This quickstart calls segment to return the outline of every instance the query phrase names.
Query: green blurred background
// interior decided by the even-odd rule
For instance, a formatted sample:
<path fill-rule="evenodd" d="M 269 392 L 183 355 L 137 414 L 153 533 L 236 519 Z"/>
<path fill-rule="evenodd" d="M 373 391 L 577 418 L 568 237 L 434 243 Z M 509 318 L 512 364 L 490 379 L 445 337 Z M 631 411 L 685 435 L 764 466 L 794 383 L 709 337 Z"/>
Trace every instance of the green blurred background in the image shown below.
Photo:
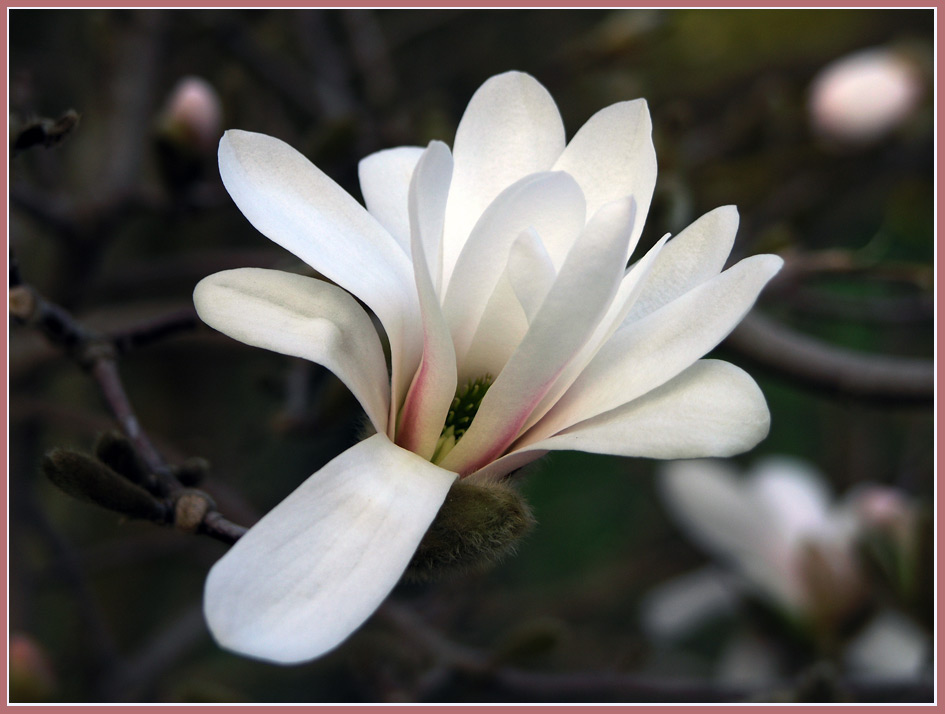
<path fill-rule="evenodd" d="M 810 270 L 769 287 L 757 309 L 799 330 L 862 352 L 932 359 L 933 348 L 933 15 L 931 10 L 540 10 L 84 11 L 12 10 L 9 16 L 10 113 L 14 127 L 73 108 L 81 114 L 80 126 L 58 147 L 26 151 L 12 158 L 10 240 L 26 281 L 97 329 L 116 330 L 189 306 L 194 283 L 214 270 L 251 265 L 303 270 L 297 260 L 257 234 L 222 191 L 213 154 L 192 156 L 186 174 L 172 171 L 157 145 L 162 105 L 180 77 L 196 74 L 213 84 L 222 101 L 224 126 L 275 134 L 297 148 L 357 197 L 357 159 L 382 147 L 451 139 L 468 98 L 487 77 L 512 68 L 530 72 L 554 95 L 570 136 L 593 112 L 616 101 L 646 96 L 652 113 L 660 174 L 643 241 L 648 245 L 717 205 L 737 204 L 742 218 L 734 257 L 766 251 L 804 258 L 834 251 L 857 266 L 852 270 Z M 373 620 L 336 652 L 309 665 L 282 669 L 229 655 L 214 646 L 199 615 L 203 578 L 225 545 L 116 516 L 57 492 L 38 472 L 42 455 L 55 445 L 84 450 L 112 423 L 89 377 L 31 330 L 13 325 L 10 334 L 10 627 L 42 651 L 53 674 L 15 696 L 61 701 L 517 701 L 543 696 L 498 690 L 486 680 L 453 675 L 431 685 L 428 662 L 383 621 Z M 638 605 L 650 588 L 707 561 L 668 518 L 655 490 L 656 462 L 561 452 L 537 464 L 520 482 L 540 524 L 513 556 L 486 574 L 402 589 L 396 595 L 445 636 L 464 645 L 507 653 L 509 663 L 540 672 L 623 672 L 707 679 L 733 624 L 675 652 L 671 667 L 640 627 Z M 214 465 L 205 487 L 230 519 L 247 525 L 357 437 L 360 407 L 330 373 L 199 329 L 169 338 L 127 355 L 120 366 L 141 423 L 171 462 L 199 454 Z M 828 395 L 746 361 L 723 344 L 717 355 L 748 368 L 762 386 L 772 410 L 772 434 L 740 466 L 766 454 L 790 454 L 813 462 L 840 492 L 861 481 L 896 485 L 930 507 L 934 471 L 932 404 L 875 403 Z M 875 45 L 903 52 L 923 76 L 924 98 L 904 122 L 876 142 L 852 147 L 824 140 L 811 129 L 806 102 L 811 81 L 829 61 Z M 116 196 L 130 197 L 122 211 L 109 210 Z M 801 657 L 791 676 L 815 661 Z M 928 608 L 911 614 L 928 623 Z"/>

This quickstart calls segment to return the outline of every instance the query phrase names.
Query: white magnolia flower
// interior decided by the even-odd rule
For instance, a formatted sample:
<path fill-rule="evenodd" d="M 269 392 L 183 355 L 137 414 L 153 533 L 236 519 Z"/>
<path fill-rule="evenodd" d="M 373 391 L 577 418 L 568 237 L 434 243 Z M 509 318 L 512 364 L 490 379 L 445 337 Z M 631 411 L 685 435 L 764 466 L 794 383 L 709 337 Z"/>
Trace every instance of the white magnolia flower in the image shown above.
<path fill-rule="evenodd" d="M 660 483 L 666 504 L 681 526 L 698 543 L 737 573 L 745 586 L 800 620 L 825 624 L 849 612 L 863 596 L 865 584 L 855 549 L 863 527 L 847 500 L 835 505 L 822 476 L 804 463 L 787 457 L 772 457 L 758 462 L 745 479 L 724 463 L 698 460 L 672 463 L 664 469 Z"/>
<path fill-rule="evenodd" d="M 367 210 L 297 152 L 276 138 L 240 131 L 227 131 L 218 148 L 222 179 L 233 200 L 254 226 L 335 283 L 261 268 L 233 270 L 210 276 L 197 285 L 194 298 L 202 320 L 239 341 L 324 364 L 352 390 L 377 432 L 328 463 L 253 527 L 213 568 L 206 583 L 205 608 L 210 627 L 221 646 L 277 663 L 304 661 L 335 647 L 367 618 L 394 587 L 456 478 L 492 481 L 554 449 L 661 458 L 727 455 L 751 448 L 768 433 L 769 413 L 759 388 L 746 373 L 729 363 L 701 359 L 739 322 L 782 261 L 773 255 L 753 256 L 722 272 L 737 230 L 737 210 L 726 206 L 703 216 L 671 241 L 664 239 L 627 269 L 651 199 L 657 171 L 646 102 L 618 102 L 594 115 L 567 145 L 559 112 L 547 91 L 529 75 L 513 72 L 491 78 L 474 95 L 458 127 L 452 153 L 444 143 L 384 150 L 365 158 L 358 167 Z M 373 322 L 354 295 L 378 317 L 390 346 L 390 368 Z"/>

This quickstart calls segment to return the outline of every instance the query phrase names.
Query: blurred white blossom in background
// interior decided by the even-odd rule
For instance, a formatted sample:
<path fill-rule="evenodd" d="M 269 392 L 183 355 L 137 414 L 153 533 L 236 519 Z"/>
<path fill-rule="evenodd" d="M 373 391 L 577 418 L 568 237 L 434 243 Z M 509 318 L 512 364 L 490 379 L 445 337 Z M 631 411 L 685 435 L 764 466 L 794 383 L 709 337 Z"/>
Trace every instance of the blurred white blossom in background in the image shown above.
<path fill-rule="evenodd" d="M 915 62 L 897 50 L 885 48 L 871 48 L 847 55 L 829 64 L 820 71 L 811 84 L 808 107 L 813 131 L 826 140 L 844 145 L 865 145 L 882 138 L 910 117 L 918 105 L 924 91 L 924 80 Z"/>
<path fill-rule="evenodd" d="M 663 500 L 674 520 L 696 545 L 713 557 L 715 563 L 675 577 L 650 590 L 641 605 L 641 624 L 652 641 L 670 647 L 712 621 L 723 619 L 731 623 L 748 602 L 760 602 L 779 616 L 779 628 L 786 640 L 800 636 L 825 652 L 833 651 L 841 642 L 842 661 L 851 674 L 893 678 L 918 676 L 924 669 L 930 649 L 930 635 L 904 614 L 884 605 L 869 555 L 879 556 L 887 578 L 884 585 L 907 593 L 917 567 L 919 522 L 916 504 L 900 490 L 866 483 L 853 488 L 843 499 L 834 503 L 825 479 L 809 464 L 787 457 L 769 457 L 756 463 L 746 475 L 739 474 L 729 463 L 715 460 L 678 461 L 664 466 L 659 479 Z M 731 641 L 724 647 L 717 674 L 728 682 L 771 682 L 782 667 L 782 654 L 771 643 L 734 628 Z"/>

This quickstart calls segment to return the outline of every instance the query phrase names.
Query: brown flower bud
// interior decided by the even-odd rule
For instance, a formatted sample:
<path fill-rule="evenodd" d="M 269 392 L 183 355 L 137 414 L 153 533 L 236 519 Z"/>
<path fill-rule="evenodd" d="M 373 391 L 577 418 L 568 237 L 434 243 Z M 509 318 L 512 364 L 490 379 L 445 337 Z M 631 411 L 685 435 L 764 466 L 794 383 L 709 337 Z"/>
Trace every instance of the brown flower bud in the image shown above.
<path fill-rule="evenodd" d="M 138 457 L 130 440 L 121 433 L 112 431 L 102 434 L 97 440 L 94 447 L 95 456 L 112 470 L 131 481 L 138 484 L 145 484 L 148 479 L 149 473 Z"/>
<path fill-rule="evenodd" d="M 55 449 L 46 454 L 42 463 L 42 471 L 57 487 L 72 496 L 118 512 L 129 517 L 164 522 L 166 514 L 164 506 L 144 489 L 126 479 L 101 462 L 87 455 L 64 449 Z"/>
<path fill-rule="evenodd" d="M 513 488 L 502 484 L 472 484 L 465 481 L 457 481 L 450 490 L 440 510 L 420 544 L 406 572 L 406 577 L 417 580 L 432 580 L 441 576 L 486 568 L 514 550 L 518 540 L 530 530 L 535 521 L 527 504 Z"/>

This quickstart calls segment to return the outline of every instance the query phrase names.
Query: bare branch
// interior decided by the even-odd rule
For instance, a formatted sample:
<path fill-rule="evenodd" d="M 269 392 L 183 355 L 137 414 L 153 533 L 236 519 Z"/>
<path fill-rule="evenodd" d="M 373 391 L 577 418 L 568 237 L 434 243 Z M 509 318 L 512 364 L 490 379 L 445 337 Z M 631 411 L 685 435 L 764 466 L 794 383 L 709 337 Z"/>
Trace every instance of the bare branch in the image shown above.
<path fill-rule="evenodd" d="M 389 601 L 377 612 L 384 621 L 433 659 L 428 670 L 420 679 L 421 696 L 435 694 L 435 688 L 448 682 L 451 674 L 469 677 L 498 694 L 517 700 L 556 702 L 600 701 L 613 702 L 689 702 L 802 701 L 811 696 L 810 691 L 858 701 L 933 701 L 933 684 L 922 677 L 914 681 L 877 682 L 836 677 L 814 679 L 815 672 L 807 672 L 776 685 L 728 685 L 712 680 L 699 680 L 615 672 L 538 672 L 507 666 L 499 666 L 489 652 L 454 643 L 407 607 Z"/>
<path fill-rule="evenodd" d="M 66 310 L 48 301 L 29 285 L 23 283 L 14 259 L 11 263 L 11 283 L 17 283 L 10 291 L 10 313 L 17 321 L 35 327 L 52 343 L 61 349 L 94 377 L 108 407 L 141 460 L 150 472 L 142 485 L 166 502 L 164 511 L 178 528 L 190 532 L 205 534 L 227 543 L 234 543 L 246 529 L 229 521 L 217 512 L 209 496 L 201 491 L 184 486 L 153 444 L 139 422 L 120 377 L 117 361 L 118 351 L 155 339 L 179 328 L 182 318 L 162 323 L 150 323 L 118 336 L 118 346 L 113 339 L 87 329 Z"/>
<path fill-rule="evenodd" d="M 782 325 L 755 312 L 746 317 L 723 344 L 775 373 L 828 394 L 886 403 L 931 404 L 934 396 L 934 366 L 931 360 L 868 354 L 831 345 Z"/>

